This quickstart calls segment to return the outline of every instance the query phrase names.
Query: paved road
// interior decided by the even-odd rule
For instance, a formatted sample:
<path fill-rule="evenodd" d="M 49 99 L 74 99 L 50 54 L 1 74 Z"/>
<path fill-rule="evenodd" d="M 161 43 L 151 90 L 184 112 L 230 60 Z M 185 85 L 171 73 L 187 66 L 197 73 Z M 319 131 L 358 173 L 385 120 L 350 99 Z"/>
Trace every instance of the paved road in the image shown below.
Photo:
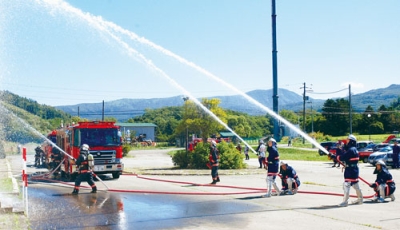
<path fill-rule="evenodd" d="M 285 227 L 300 229 L 398 229 L 400 225 L 400 214 L 398 210 L 398 200 L 381 204 L 373 203 L 366 199 L 363 205 L 352 205 L 343 209 L 337 206 L 342 200 L 342 187 L 343 177 L 341 169 L 331 167 L 330 163 L 318 162 L 288 161 L 297 170 L 301 180 L 300 193 L 293 196 L 284 196 L 268 198 L 262 198 L 263 191 L 246 194 L 232 194 L 242 192 L 253 192 L 257 189 L 265 188 L 265 170 L 258 169 L 256 158 L 247 162 L 251 169 L 240 175 L 227 175 L 221 170 L 221 182 L 216 186 L 206 186 L 211 181 L 208 169 L 197 175 L 178 175 L 174 173 L 167 175 L 146 175 L 142 177 L 123 175 L 120 179 L 103 181 L 112 191 L 129 190 L 128 192 L 100 192 L 94 195 L 88 193 L 70 197 L 71 187 L 55 184 L 30 184 L 30 220 L 34 229 L 61 229 L 65 228 L 106 229 L 261 229 L 270 228 L 281 229 Z M 171 158 L 166 154 L 167 150 L 134 151 L 124 160 L 126 168 L 146 170 L 152 168 L 163 172 L 169 167 L 173 167 Z M 368 181 L 374 181 L 373 167 L 361 163 L 361 176 Z M 361 186 L 365 196 L 372 195 L 372 190 L 363 182 Z M 395 180 L 400 177 L 400 170 L 391 170 Z M 315 195 L 310 192 L 331 193 L 334 195 Z M 103 184 L 96 182 L 100 189 L 106 190 Z M 226 195 L 209 195 L 223 192 Z M 231 188 L 233 187 L 245 187 L 251 189 Z M 187 195 L 195 193 L 204 195 Z M 55 218 L 55 221 L 48 218 Z"/>

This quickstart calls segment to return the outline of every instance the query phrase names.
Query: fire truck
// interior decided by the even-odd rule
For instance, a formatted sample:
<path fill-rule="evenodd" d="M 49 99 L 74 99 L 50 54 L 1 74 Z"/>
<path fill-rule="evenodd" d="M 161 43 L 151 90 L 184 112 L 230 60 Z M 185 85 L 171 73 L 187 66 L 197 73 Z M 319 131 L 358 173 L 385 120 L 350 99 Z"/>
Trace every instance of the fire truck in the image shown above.
<path fill-rule="evenodd" d="M 61 169 L 61 176 L 71 180 L 75 179 L 77 175 L 75 161 L 73 160 L 79 158 L 81 144 L 88 144 L 90 148 L 90 154 L 92 154 L 94 158 L 94 163 L 93 172 L 96 174 L 111 174 L 114 179 L 119 178 L 122 173 L 124 166 L 122 160 L 123 156 L 122 147 L 122 138 L 119 129 L 120 127 L 115 125 L 115 122 L 92 121 L 90 122 L 79 122 L 77 124 L 56 130 L 56 143 L 61 149 L 74 158 L 74 159 L 64 154 L 64 160 Z"/>

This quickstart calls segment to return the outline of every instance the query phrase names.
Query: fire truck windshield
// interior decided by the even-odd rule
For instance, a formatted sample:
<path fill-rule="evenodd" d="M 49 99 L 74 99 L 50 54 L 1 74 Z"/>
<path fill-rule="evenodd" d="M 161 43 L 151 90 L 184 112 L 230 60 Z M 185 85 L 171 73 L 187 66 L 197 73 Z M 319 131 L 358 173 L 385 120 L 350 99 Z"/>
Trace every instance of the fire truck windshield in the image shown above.
<path fill-rule="evenodd" d="M 84 129 L 77 129 L 75 130 L 74 141 L 74 146 L 80 146 L 83 144 L 87 144 L 91 147 L 100 146 L 120 146 L 121 144 L 121 139 L 119 135 L 118 134 L 118 129 L 112 128 L 92 129 L 88 129 L 82 128 Z"/>

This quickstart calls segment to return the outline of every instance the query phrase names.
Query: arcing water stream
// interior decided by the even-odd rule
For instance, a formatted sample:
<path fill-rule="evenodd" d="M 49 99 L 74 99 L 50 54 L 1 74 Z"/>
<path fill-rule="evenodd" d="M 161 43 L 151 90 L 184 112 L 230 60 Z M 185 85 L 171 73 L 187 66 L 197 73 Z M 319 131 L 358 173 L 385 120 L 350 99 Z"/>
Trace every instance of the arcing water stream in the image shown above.
<path fill-rule="evenodd" d="M 232 90 L 245 98 L 250 102 L 267 112 L 268 114 L 277 119 L 286 125 L 291 129 L 302 136 L 315 146 L 316 146 L 323 151 L 328 154 L 327 150 L 321 146 L 318 142 L 272 110 L 265 106 L 227 82 L 218 77 L 194 63 L 189 61 L 170 51 L 152 42 L 145 38 L 141 37 L 136 34 L 121 27 L 112 22 L 106 21 L 100 17 L 96 17 L 88 13 L 84 13 L 78 9 L 61 0 L 40 0 L 48 5 L 53 9 L 59 9 L 74 14 L 87 21 L 91 25 L 96 24 L 96 28 L 107 33 L 130 52 L 128 53 L 133 53 L 148 65 L 170 81 L 173 85 L 187 95 L 200 106 L 200 103 L 183 88 L 160 69 L 155 66 L 151 61 L 147 59 L 141 54 L 129 47 L 129 45 L 123 41 L 112 32 L 113 31 L 126 35 L 131 39 L 140 43 L 148 46 L 160 52 L 165 55 L 169 56 L 209 77 Z M 219 122 L 230 131 L 234 133 L 237 137 L 247 145 L 244 141 L 225 124 L 218 119 Z M 218 118 L 214 114 L 212 115 L 208 112 L 214 119 Z"/>
<path fill-rule="evenodd" d="M 249 101 L 265 111 L 273 117 L 277 119 L 302 136 L 314 145 L 321 149 L 323 151 L 327 153 L 325 149 L 321 146 L 316 141 L 289 122 L 268 108 L 233 86 L 197 65 L 150 41 L 137 35 L 132 32 L 122 28 L 114 23 L 106 21 L 100 17 L 94 16 L 88 13 L 83 12 L 79 9 L 73 7 L 62 0 L 35 0 L 35 3 L 49 10 L 50 14 L 54 15 L 56 13 L 66 13 L 84 21 L 90 26 L 108 35 L 124 48 L 128 55 L 143 63 L 152 70 L 156 72 L 169 81 L 170 84 L 177 88 L 191 99 L 198 105 L 226 128 L 233 133 L 242 141 L 247 145 L 236 133 L 207 109 L 183 87 L 170 77 L 150 60 L 140 53 L 131 47 L 125 42 L 116 33 L 127 35 L 130 39 L 150 47 L 158 51 L 167 56 L 171 57 L 209 77 L 239 94 Z"/>
<path fill-rule="evenodd" d="M 154 71 L 165 79 L 173 86 L 189 97 L 193 102 L 208 114 L 214 119 L 235 135 L 241 141 L 247 146 L 255 153 L 256 153 L 254 149 L 235 132 L 225 123 L 207 108 L 187 90 L 179 84 L 162 70 L 159 68 L 150 60 L 136 50 L 132 48 L 125 42 L 106 27 L 101 18 L 93 16 L 87 13 L 84 13 L 80 10 L 75 8 L 63 1 L 55 0 L 42 0 L 42 2 L 48 5 L 53 13 L 57 10 L 61 10 L 63 12 L 68 12 L 79 17 L 80 19 L 85 20 L 88 24 L 94 28 L 107 34 L 123 47 L 128 54 L 130 56 L 138 60 Z M 36 1 L 39 3 L 41 1 Z"/>

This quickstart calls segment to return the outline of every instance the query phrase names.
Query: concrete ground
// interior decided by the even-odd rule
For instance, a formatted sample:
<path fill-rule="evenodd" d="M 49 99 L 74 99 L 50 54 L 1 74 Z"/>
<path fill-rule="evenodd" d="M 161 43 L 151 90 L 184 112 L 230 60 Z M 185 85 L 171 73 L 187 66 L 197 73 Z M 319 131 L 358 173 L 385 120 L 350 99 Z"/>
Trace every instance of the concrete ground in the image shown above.
<path fill-rule="evenodd" d="M 161 200 L 157 206 L 147 206 L 141 210 L 125 207 L 126 216 L 130 214 L 130 208 L 135 212 L 135 218 L 132 222 L 136 229 L 263 229 L 267 228 L 326 229 L 399 229 L 400 223 L 400 214 L 398 210 L 398 200 L 393 202 L 387 199 L 385 203 L 375 203 L 365 198 L 363 205 L 350 205 L 344 208 L 336 206 L 342 201 L 343 188 L 343 174 L 341 168 L 332 168 L 331 162 L 286 161 L 296 169 L 302 183 L 298 194 L 291 196 L 283 196 L 267 198 L 261 196 L 266 192 L 261 190 L 256 193 L 242 194 L 231 194 L 241 192 L 248 192 L 266 188 L 266 170 L 258 168 L 257 158 L 246 161 L 249 169 L 239 170 L 220 170 L 221 182 L 215 186 L 206 186 L 211 181 L 210 170 L 183 170 L 175 169 L 170 156 L 166 154 L 169 150 L 140 150 L 131 152 L 124 160 L 126 172 L 138 173 L 138 177 L 121 176 L 120 180 L 104 180 L 109 188 L 116 189 L 127 189 L 165 193 L 225 193 L 225 195 L 171 195 L 169 199 Z M 376 179 L 373 173 L 374 167 L 360 162 L 361 177 L 370 183 Z M 364 196 L 369 197 L 373 195 L 373 190 L 361 181 L 361 186 Z M 21 167 L 21 159 L 17 157 L 9 159 L 16 168 Z M 400 178 L 400 170 L 390 170 L 394 179 Z M 160 196 L 144 193 L 142 194 L 155 200 L 166 196 Z M 185 182 L 189 184 L 173 183 L 170 181 Z M 126 197 L 126 206 L 131 205 Z M 200 184 L 205 186 L 195 186 L 190 184 Z M 150 215 L 158 211 L 160 215 Z M 355 195 L 353 188 L 350 194 Z M 98 186 L 102 187 L 101 183 L 97 182 Z M 161 216 L 161 210 L 165 211 Z M 280 182 L 277 178 L 278 183 L 280 188 Z M 66 191 L 71 192 L 69 187 Z M 240 189 L 244 187 L 249 189 Z"/>
<path fill-rule="evenodd" d="M 275 228 L 280 229 L 284 226 L 293 227 L 297 229 L 372 229 L 400 229 L 400 214 L 398 210 L 398 200 L 393 202 L 386 198 L 386 203 L 375 203 L 366 198 L 363 205 L 350 205 L 344 208 L 336 206 L 342 202 L 343 192 L 343 177 L 342 168 L 332 168 L 332 162 L 321 162 L 287 161 L 289 165 L 293 166 L 297 172 L 302 183 L 298 194 L 291 196 L 283 196 L 267 198 L 260 198 L 264 192 L 256 194 L 216 196 L 207 199 L 215 199 L 216 202 L 226 200 L 244 202 L 248 205 L 256 205 L 258 208 L 243 212 L 221 215 L 221 220 L 225 220 L 225 217 L 241 219 L 239 223 L 235 220 L 234 225 L 228 222 L 210 223 L 206 226 L 218 229 L 248 229 Z M 136 151 L 130 153 L 133 157 L 125 158 L 126 167 L 127 171 L 137 171 L 149 175 L 147 177 L 205 184 L 211 182 L 210 170 L 166 170 L 173 166 L 170 157 L 166 155 L 159 155 L 151 151 Z M 258 159 L 251 159 L 247 161 L 248 169 L 242 170 L 220 170 L 221 181 L 218 186 L 205 188 L 195 187 L 199 191 L 222 192 L 234 192 L 243 190 L 230 189 L 222 186 L 234 186 L 265 189 L 266 170 L 258 168 Z M 375 177 L 373 173 L 374 167 L 368 164 L 360 163 L 360 177 L 370 183 L 374 182 Z M 370 197 L 375 193 L 365 182 L 360 182 L 364 197 Z M 390 170 L 394 179 L 400 178 L 400 170 Z M 161 187 L 150 186 L 149 189 L 163 191 L 167 188 L 165 184 Z M 351 189 L 351 195 L 355 197 L 355 190 Z M 137 178 L 137 183 L 144 184 L 141 180 Z M 278 177 L 277 182 L 280 187 L 280 181 Z M 350 201 L 356 199 L 351 197 Z"/>

